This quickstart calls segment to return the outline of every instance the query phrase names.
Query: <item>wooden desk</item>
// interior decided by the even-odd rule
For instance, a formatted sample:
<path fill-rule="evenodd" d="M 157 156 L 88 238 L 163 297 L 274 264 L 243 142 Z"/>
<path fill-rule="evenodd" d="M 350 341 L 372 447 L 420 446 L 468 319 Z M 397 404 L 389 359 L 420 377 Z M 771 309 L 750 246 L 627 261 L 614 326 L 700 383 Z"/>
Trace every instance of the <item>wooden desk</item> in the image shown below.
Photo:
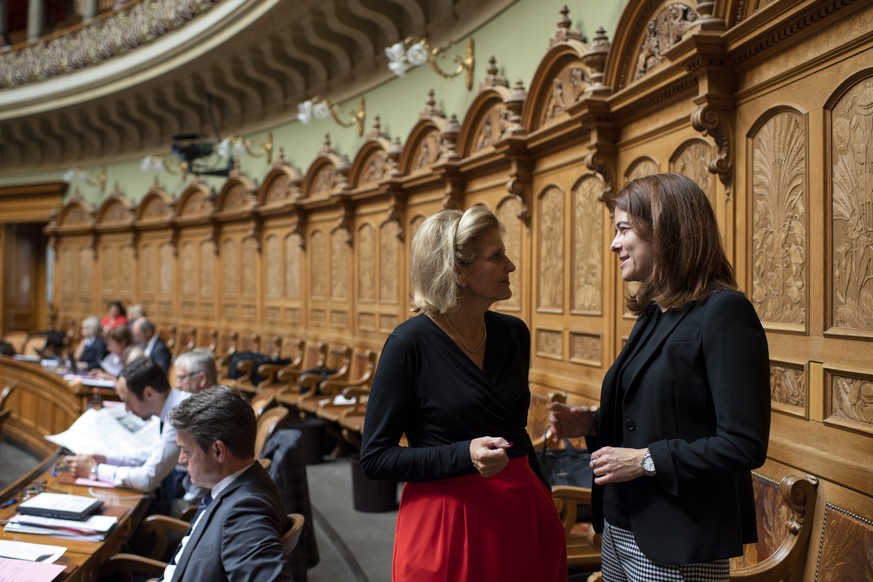
<path fill-rule="evenodd" d="M 0 529 L 0 539 L 6 540 L 63 546 L 67 549 L 59 564 L 67 565 L 66 581 L 72 582 L 96 580 L 104 563 L 112 556 L 121 551 L 122 543 L 129 539 L 144 517 L 149 501 L 141 497 L 141 493 L 134 490 L 119 488 L 93 488 L 104 495 L 117 495 L 116 499 L 104 499 L 105 504 L 124 508 L 118 524 L 103 541 L 94 542 L 44 535 L 10 533 Z M 54 489 L 62 490 L 72 494 L 90 496 L 89 487 L 59 482 L 59 477 L 52 476 L 52 471 L 49 469 L 42 472 L 33 483 L 44 480 L 44 484 Z M 17 509 L 17 505 L 0 509 L 0 519 L 8 519 L 16 513 Z"/>

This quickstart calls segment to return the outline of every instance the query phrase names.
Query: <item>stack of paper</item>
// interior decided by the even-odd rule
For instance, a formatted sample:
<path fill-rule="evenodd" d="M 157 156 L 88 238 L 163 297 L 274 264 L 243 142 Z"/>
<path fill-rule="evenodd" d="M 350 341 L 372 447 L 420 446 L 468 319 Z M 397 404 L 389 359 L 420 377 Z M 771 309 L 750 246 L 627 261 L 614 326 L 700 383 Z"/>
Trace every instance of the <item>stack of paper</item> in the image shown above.
<path fill-rule="evenodd" d="M 82 521 L 17 514 L 6 523 L 5 531 L 9 532 L 56 536 L 87 541 L 102 541 L 118 522 L 118 518 L 114 516 L 102 515 L 94 516 Z"/>
<path fill-rule="evenodd" d="M 65 566 L 52 564 L 4 558 L 0 557 L 0 581 L 27 582 L 42 582 L 54 580 L 65 570 Z"/>

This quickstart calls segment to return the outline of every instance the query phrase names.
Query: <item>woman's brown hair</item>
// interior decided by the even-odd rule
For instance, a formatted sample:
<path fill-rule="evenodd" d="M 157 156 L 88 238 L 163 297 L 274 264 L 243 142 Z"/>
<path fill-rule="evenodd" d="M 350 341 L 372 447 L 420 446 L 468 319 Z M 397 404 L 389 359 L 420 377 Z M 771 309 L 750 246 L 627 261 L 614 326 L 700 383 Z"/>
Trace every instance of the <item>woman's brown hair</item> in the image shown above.
<path fill-rule="evenodd" d="M 715 216 L 708 199 L 699 186 L 686 176 L 678 174 L 656 174 L 636 179 L 628 183 L 608 203 L 611 210 L 619 209 L 627 212 L 630 225 L 639 237 L 652 245 L 654 263 L 651 275 L 641 283 L 636 294 L 628 298 L 628 309 L 637 316 L 654 302 L 663 309 L 680 308 L 692 302 L 701 300 L 720 290 L 737 288 L 735 276 L 723 248 Z"/>

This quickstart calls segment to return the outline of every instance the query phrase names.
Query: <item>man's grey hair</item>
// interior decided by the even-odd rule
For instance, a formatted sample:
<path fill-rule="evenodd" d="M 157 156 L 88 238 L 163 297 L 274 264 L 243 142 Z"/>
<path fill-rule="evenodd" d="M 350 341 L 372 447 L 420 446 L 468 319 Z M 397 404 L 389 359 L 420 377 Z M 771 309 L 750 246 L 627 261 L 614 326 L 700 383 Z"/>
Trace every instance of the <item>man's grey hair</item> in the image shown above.
<path fill-rule="evenodd" d="M 214 386 L 217 382 L 217 368 L 214 356 L 209 350 L 202 348 L 196 348 L 178 355 L 175 361 L 176 368 L 181 368 L 190 374 L 195 374 L 201 372 L 205 373 L 207 383 L 207 387 Z"/>

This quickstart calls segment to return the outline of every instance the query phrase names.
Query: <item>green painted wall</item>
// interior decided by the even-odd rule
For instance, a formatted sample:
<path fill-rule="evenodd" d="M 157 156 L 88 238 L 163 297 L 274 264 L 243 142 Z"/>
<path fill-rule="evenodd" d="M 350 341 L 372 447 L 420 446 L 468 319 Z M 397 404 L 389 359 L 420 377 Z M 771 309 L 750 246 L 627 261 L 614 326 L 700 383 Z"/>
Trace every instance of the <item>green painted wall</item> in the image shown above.
<path fill-rule="evenodd" d="M 475 97 L 478 85 L 485 76 L 489 58 L 495 56 L 501 73 L 513 84 L 520 79 L 528 89 L 537 66 L 548 47 L 549 39 L 556 29 L 563 2 L 548 0 L 519 0 L 470 35 L 475 43 L 474 90 L 467 91 L 462 78 L 443 79 L 427 65 L 408 71 L 404 78 L 393 78 L 363 93 L 367 111 L 365 134 L 371 127 L 375 116 L 380 115 L 382 128 L 392 139 L 398 137 L 404 141 L 426 103 L 428 91 L 434 89 L 438 104 L 448 116 L 454 113 L 461 117 Z M 307 126 L 297 122 L 295 107 L 258 133 L 245 136 L 258 145 L 268 130 L 273 131 L 274 155 L 282 148 L 288 161 L 304 173 L 317 156 L 328 132 L 334 149 L 352 159 L 364 141 L 354 128 L 343 128 L 330 120 L 314 121 Z M 67 196 L 78 190 L 86 200 L 96 205 L 118 184 L 120 190 L 130 200 L 139 201 L 149 189 L 155 177 L 140 170 L 141 154 L 128 160 L 107 163 L 107 193 L 101 193 L 98 187 L 82 182 L 73 182 Z M 572 25 L 590 39 L 601 25 L 612 39 L 621 12 L 628 0 L 578 0 L 570 4 Z M 67 166 L 52 171 L 9 173 L 0 176 L 0 186 L 63 180 Z M 264 158 L 242 156 L 241 163 L 243 172 L 257 181 L 267 173 L 269 166 Z M 172 196 L 180 195 L 187 182 L 166 172 L 158 175 L 160 185 Z M 220 188 L 225 179 L 206 177 L 206 182 L 216 189 Z M 99 173 L 100 165 L 83 166 L 95 176 Z M 344 106 L 356 106 L 358 96 L 343 102 Z"/>

